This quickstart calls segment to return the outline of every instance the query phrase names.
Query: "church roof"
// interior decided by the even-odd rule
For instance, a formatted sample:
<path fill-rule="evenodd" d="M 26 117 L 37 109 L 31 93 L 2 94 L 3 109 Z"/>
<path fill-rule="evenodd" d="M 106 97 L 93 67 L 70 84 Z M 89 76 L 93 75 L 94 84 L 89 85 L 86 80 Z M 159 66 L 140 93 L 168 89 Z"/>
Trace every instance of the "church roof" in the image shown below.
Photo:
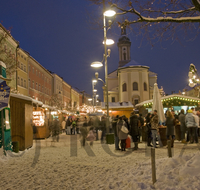
<path fill-rule="evenodd" d="M 119 42 L 126 42 L 124 41 L 130 42 L 130 39 L 126 36 L 124 35 L 120 37 L 118 41 Z"/>
<path fill-rule="evenodd" d="M 118 69 L 122 68 L 133 67 L 142 67 L 150 69 L 148 68 L 150 67 L 142 65 L 137 62 L 134 60 L 131 61 Z"/>

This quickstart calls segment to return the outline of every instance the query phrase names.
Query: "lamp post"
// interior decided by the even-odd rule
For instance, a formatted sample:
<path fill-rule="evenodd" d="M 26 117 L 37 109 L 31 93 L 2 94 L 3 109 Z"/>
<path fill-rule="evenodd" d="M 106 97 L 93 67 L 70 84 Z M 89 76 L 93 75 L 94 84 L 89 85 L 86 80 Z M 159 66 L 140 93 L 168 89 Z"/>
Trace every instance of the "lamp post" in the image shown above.
<path fill-rule="evenodd" d="M 197 75 L 197 70 L 194 64 L 191 63 L 189 69 L 188 78 L 189 76 L 189 85 L 190 87 L 194 87 L 195 85 L 200 84 L 200 80 L 198 74 Z M 200 89 L 199 87 L 198 97 L 200 98 Z"/>
<path fill-rule="evenodd" d="M 105 71 L 105 81 L 104 86 L 106 94 L 105 100 L 105 104 L 107 112 L 106 127 L 106 132 L 109 133 L 109 109 L 108 92 L 108 74 L 107 59 L 110 55 L 111 50 L 109 49 L 107 49 L 107 45 L 110 45 L 114 43 L 114 41 L 110 39 L 107 39 L 107 32 L 106 21 L 106 17 L 111 17 L 115 15 L 116 13 L 116 12 L 112 10 L 108 10 L 103 13 L 103 20 L 104 36 L 104 42 L 103 40 L 104 48 L 104 54 L 103 59 L 104 57 Z M 96 61 L 91 64 L 92 67 L 99 67 L 103 66 L 102 62 L 100 62 Z"/>
<path fill-rule="evenodd" d="M 92 84 L 93 98 L 93 112 L 95 112 L 95 98 L 97 90 L 97 89 L 94 88 L 96 83 L 97 83 L 97 80 L 92 80 Z"/>

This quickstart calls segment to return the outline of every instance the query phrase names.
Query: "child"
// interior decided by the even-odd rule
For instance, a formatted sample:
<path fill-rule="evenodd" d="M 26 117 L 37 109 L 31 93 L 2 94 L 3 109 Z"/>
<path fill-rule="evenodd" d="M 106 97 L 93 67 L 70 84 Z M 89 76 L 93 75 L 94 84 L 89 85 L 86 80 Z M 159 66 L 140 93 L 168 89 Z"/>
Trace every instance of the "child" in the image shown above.
<path fill-rule="evenodd" d="M 94 145 L 93 144 L 93 142 L 96 138 L 94 131 L 94 129 L 92 126 L 89 131 L 86 139 L 88 140 L 86 141 L 90 141 L 90 146 Z"/>

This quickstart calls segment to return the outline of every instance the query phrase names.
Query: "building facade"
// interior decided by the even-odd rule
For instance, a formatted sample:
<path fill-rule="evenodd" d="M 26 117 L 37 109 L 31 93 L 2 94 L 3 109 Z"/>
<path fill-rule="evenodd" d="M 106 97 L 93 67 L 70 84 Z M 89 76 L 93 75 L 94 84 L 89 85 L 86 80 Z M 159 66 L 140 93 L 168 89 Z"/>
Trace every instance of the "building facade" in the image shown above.
<path fill-rule="evenodd" d="M 29 92 L 28 81 L 29 77 L 28 72 L 28 62 L 29 56 L 28 52 L 27 52 L 20 48 L 18 48 L 17 55 L 17 91 L 21 94 L 28 96 L 29 96 Z"/>
<path fill-rule="evenodd" d="M 138 104 L 140 102 L 151 99 L 153 94 L 153 89 L 154 83 L 157 83 L 157 74 L 153 72 L 149 71 L 149 67 L 147 66 L 142 65 L 133 60 L 131 60 L 130 53 L 131 43 L 129 38 L 127 37 L 125 28 L 121 28 L 121 36 L 118 42 L 119 58 L 119 62 L 118 67 L 115 71 L 111 72 L 108 76 L 108 90 L 109 102 L 130 102 L 134 105 Z M 105 98 L 105 93 L 104 96 Z"/>
<path fill-rule="evenodd" d="M 29 96 L 44 103 L 45 104 L 50 105 L 50 100 L 52 95 L 53 89 L 53 78 L 52 74 L 39 63 L 32 57 L 30 55 L 28 61 L 29 79 L 28 85 L 29 87 Z"/>

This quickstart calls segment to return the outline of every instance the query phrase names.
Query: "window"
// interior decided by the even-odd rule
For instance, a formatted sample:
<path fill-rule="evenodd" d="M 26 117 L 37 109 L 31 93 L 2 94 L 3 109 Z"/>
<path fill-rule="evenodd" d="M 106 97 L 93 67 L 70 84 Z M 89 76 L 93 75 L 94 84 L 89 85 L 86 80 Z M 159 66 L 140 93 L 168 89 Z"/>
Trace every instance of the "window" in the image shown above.
<path fill-rule="evenodd" d="M 29 72 L 31 72 L 31 66 L 29 64 Z"/>
<path fill-rule="evenodd" d="M 34 67 L 32 69 L 33 71 L 33 75 L 34 73 Z"/>
<path fill-rule="evenodd" d="M 26 88 L 26 80 L 24 80 L 24 88 Z"/>
<path fill-rule="evenodd" d="M 115 102 L 115 97 L 112 97 L 112 102 Z"/>
<path fill-rule="evenodd" d="M 25 60 L 26 60 L 25 56 L 24 59 Z"/>
<path fill-rule="evenodd" d="M 21 63 L 21 68 L 23 71 L 23 63 Z"/>
<path fill-rule="evenodd" d="M 125 82 L 122 86 L 122 92 L 123 92 L 127 91 L 126 84 Z"/>
<path fill-rule="evenodd" d="M 38 90 L 38 84 L 36 82 L 36 90 Z"/>
<path fill-rule="evenodd" d="M 26 73 L 26 65 L 24 65 L 24 70 Z"/>
<path fill-rule="evenodd" d="M 40 85 L 39 83 L 39 92 L 41 90 Z"/>
<path fill-rule="evenodd" d="M 23 88 L 23 79 L 21 77 L 21 85 Z"/>
<path fill-rule="evenodd" d="M 36 77 L 38 73 L 36 69 Z"/>
<path fill-rule="evenodd" d="M 147 85 L 144 81 L 144 91 L 147 91 Z"/>
<path fill-rule="evenodd" d="M 32 81 L 32 87 L 34 90 L 34 81 Z"/>
<path fill-rule="evenodd" d="M 19 86 L 20 84 L 20 77 L 18 77 L 18 82 L 17 80 Z"/>
<path fill-rule="evenodd" d="M 135 82 L 133 84 L 133 91 L 138 91 L 138 84 L 139 83 Z"/>
<path fill-rule="evenodd" d="M 135 99 L 134 101 L 135 105 L 139 103 L 138 99 Z"/>

